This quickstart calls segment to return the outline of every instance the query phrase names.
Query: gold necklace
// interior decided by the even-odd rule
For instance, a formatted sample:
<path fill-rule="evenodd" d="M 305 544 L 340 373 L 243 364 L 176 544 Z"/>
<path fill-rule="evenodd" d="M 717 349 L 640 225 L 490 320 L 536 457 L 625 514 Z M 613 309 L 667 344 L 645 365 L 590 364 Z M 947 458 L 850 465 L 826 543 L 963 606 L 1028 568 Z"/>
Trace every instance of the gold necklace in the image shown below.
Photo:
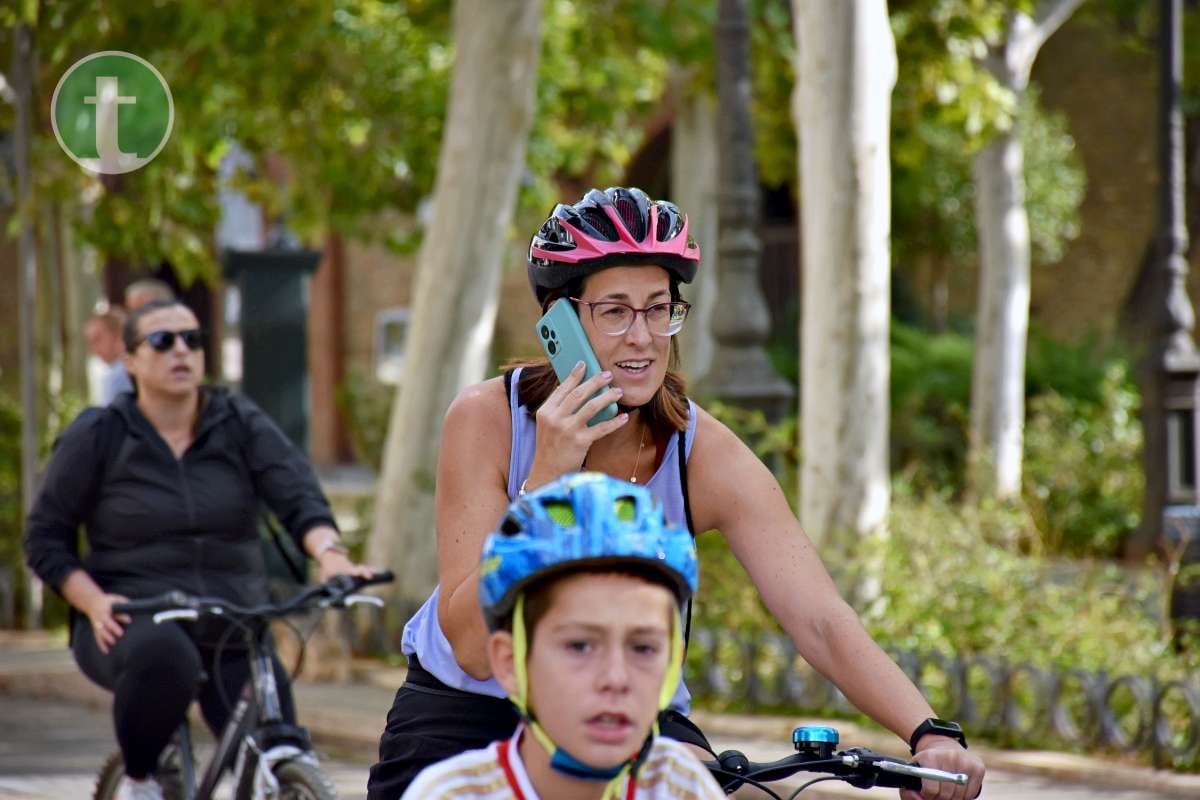
<path fill-rule="evenodd" d="M 640 459 L 644 445 L 646 428 L 643 424 L 637 455 L 634 466 L 633 473 L 630 478 L 630 482 L 636 484 L 637 482 L 637 473 L 640 463 Z"/>

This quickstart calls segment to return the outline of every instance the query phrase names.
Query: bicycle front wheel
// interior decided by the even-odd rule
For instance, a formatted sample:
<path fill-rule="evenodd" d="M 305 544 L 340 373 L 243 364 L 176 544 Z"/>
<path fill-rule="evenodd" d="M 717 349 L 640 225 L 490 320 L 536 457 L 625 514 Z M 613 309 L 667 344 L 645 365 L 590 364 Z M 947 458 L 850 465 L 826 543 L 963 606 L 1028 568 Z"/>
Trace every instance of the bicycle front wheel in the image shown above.
<path fill-rule="evenodd" d="M 275 767 L 274 774 L 280 785 L 279 800 L 337 800 L 337 792 L 331 780 L 320 767 L 306 761 L 287 761 Z"/>
<path fill-rule="evenodd" d="M 170 744 L 160 758 L 159 766 L 154 776 L 162 789 L 164 800 L 183 800 L 187 795 L 184 787 L 182 767 L 182 755 L 178 746 Z M 109 756 L 99 771 L 93 795 L 93 800 L 114 800 L 121 782 L 124 777 L 124 765 L 122 754 L 118 751 Z"/>

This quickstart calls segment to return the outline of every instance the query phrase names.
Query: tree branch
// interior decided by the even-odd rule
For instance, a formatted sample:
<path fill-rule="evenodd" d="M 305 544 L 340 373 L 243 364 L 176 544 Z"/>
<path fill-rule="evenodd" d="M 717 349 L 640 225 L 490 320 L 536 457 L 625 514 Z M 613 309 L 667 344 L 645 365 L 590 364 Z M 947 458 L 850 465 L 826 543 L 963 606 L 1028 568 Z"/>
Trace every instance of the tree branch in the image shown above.
<path fill-rule="evenodd" d="M 1010 16 L 1008 33 L 1002 51 L 1003 72 L 996 72 L 995 65 L 989 65 L 1009 88 L 1023 91 L 1037 55 L 1047 39 L 1059 29 L 1081 4 L 1084 0 L 1040 0 L 1033 17 L 1018 11 Z"/>
<path fill-rule="evenodd" d="M 1083 0 L 1041 0 L 1035 12 L 1034 19 L 1037 45 L 1035 51 L 1068 20 L 1083 2 Z"/>

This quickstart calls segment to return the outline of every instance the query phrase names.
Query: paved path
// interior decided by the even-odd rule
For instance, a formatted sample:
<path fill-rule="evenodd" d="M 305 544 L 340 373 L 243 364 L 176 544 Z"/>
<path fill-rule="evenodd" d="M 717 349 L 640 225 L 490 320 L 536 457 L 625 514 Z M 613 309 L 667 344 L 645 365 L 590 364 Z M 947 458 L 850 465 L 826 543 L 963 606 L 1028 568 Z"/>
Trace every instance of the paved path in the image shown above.
<path fill-rule="evenodd" d="M 20 638 L 0 632 L 0 798 L 89 798 L 97 769 L 113 747 L 107 695 L 82 678 L 61 643 L 45 637 Z M 990 769 L 983 797 L 987 800 L 1153 800 L 1200 797 L 1200 778 L 1123 765 L 1107 759 L 1056 753 L 1017 753 L 979 748 Z M 403 672 L 369 663 L 355 665 L 355 681 L 348 684 L 297 683 L 296 694 L 302 723 L 310 729 L 321 753 L 336 756 L 325 761 L 344 799 L 364 800 L 367 769 L 375 757 L 379 733 Z M 739 748 L 755 760 L 769 760 L 789 753 L 791 726 L 811 721 L 697 712 L 696 719 L 718 749 Z M 893 737 L 838 721 L 843 746 L 860 745 L 898 755 Z M 802 800 L 897 797 L 894 790 L 861 791 L 840 784 L 820 784 L 802 794 Z M 738 798 L 766 797 L 745 789 Z"/>

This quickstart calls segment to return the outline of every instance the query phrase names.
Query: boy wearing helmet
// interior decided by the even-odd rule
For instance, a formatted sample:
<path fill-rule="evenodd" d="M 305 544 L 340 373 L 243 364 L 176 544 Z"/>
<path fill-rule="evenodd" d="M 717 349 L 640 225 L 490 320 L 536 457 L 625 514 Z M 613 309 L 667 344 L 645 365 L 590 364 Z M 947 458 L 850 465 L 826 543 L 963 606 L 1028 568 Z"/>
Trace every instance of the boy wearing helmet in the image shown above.
<path fill-rule="evenodd" d="M 682 664 L 681 607 L 696 589 L 696 552 L 688 531 L 665 523 L 661 509 L 646 489 L 597 473 L 575 473 L 519 497 L 482 549 L 480 599 L 489 632 L 488 655 L 494 673 L 523 719 L 514 736 L 427 767 L 404 794 L 403 798 L 557 798 L 653 800 L 725 797 L 709 773 L 682 744 L 656 736 L 655 721 L 675 690 Z"/>

